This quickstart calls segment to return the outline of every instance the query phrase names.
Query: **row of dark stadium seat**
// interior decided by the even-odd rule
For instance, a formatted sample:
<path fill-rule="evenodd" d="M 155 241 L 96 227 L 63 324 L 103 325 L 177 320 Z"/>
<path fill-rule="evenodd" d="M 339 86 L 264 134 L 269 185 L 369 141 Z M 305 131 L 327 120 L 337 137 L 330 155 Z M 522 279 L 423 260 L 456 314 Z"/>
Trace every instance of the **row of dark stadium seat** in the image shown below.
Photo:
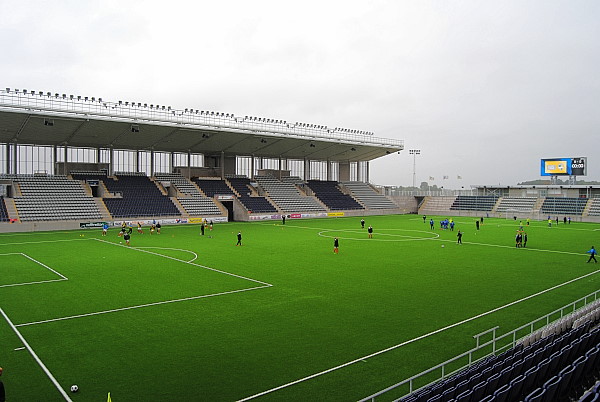
<path fill-rule="evenodd" d="M 308 186 L 314 193 L 317 198 L 331 210 L 349 210 L 364 209 L 364 207 L 358 203 L 355 199 L 348 195 L 343 193 L 339 188 L 337 182 L 331 181 L 324 181 L 308 180 Z"/>
<path fill-rule="evenodd" d="M 8 214 L 3 196 L 0 196 L 0 222 L 7 222 L 10 220 Z"/>
<path fill-rule="evenodd" d="M 600 362 L 600 328 L 596 327 L 590 330 L 593 323 L 589 322 L 582 326 L 559 335 L 551 335 L 525 347 L 519 345 L 498 356 L 491 356 L 456 374 L 401 399 L 409 402 L 474 401 L 547 401 L 562 400 L 579 393 L 594 382 L 599 372 Z"/>

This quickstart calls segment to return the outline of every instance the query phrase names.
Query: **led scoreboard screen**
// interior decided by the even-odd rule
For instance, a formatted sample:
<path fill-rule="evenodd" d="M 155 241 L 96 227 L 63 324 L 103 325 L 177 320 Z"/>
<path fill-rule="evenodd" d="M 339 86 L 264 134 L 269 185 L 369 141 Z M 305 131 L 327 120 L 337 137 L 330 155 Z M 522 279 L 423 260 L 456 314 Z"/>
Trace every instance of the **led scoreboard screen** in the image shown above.
<path fill-rule="evenodd" d="M 541 162 L 541 176 L 558 176 L 562 175 L 573 176 L 585 176 L 587 173 L 587 157 L 577 157 L 575 158 L 564 158 L 542 159 Z"/>

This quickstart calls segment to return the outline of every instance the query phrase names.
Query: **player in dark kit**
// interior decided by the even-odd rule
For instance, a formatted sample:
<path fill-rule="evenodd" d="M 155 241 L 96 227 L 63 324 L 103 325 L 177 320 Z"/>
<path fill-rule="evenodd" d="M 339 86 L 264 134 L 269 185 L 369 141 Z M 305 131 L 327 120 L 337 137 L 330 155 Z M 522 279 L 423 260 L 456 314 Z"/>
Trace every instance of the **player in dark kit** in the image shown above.
<path fill-rule="evenodd" d="M 361 228 L 365 229 L 364 228 L 365 223 L 364 219 L 361 219 Z"/>
<path fill-rule="evenodd" d="M 458 229 L 457 238 L 457 244 L 462 244 L 462 235 L 463 235 L 461 231 L 459 230 Z"/>
<path fill-rule="evenodd" d="M 591 255 L 590 256 L 587 262 L 589 263 L 592 259 L 593 259 L 596 264 L 597 262 L 597 261 L 595 257 L 596 253 L 594 246 L 592 246 L 590 250 L 586 252 Z"/>
<path fill-rule="evenodd" d="M 242 231 L 238 232 L 237 237 L 237 241 L 236 246 L 242 246 L 242 236 L 241 232 Z"/>
<path fill-rule="evenodd" d="M 371 225 L 368 228 L 368 237 L 371 238 L 373 237 L 373 229 Z"/>
<path fill-rule="evenodd" d="M 4 402 L 6 400 L 5 397 L 5 390 L 3 382 L 0 379 L 0 402 Z M 0 368 L 0 376 L 1 376 L 3 372 L 3 368 L 1 366 Z"/>
<path fill-rule="evenodd" d="M 334 239 L 334 253 L 337 254 L 339 253 L 339 241 L 337 237 L 335 238 Z"/>

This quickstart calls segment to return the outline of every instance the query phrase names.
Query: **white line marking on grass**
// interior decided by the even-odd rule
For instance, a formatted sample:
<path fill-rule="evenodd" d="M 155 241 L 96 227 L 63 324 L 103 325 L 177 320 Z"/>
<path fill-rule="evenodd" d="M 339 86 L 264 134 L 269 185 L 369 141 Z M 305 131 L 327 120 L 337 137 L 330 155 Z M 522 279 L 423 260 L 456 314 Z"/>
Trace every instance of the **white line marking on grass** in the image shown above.
<path fill-rule="evenodd" d="M 548 253 L 554 253 L 571 255 L 575 255 L 579 256 L 586 255 L 586 253 L 555 250 L 539 249 L 528 247 L 524 247 L 518 248 L 514 246 L 493 244 L 484 243 L 468 242 L 463 242 L 463 245 L 475 245 L 493 247 L 502 248 L 506 248 L 518 250 L 525 250 L 541 252 Z M 456 240 L 447 240 L 443 239 L 438 241 L 455 243 L 456 245 Z"/>
<path fill-rule="evenodd" d="M 15 245 L 33 244 L 48 243 L 64 242 L 81 241 L 87 241 L 92 239 L 64 239 L 62 240 L 49 240 L 45 241 L 25 242 L 4 243 L 0 243 L 0 246 Z"/>
<path fill-rule="evenodd" d="M 23 256 L 36 263 L 42 266 L 59 276 L 65 280 L 68 280 L 68 278 L 64 276 L 60 273 L 51 268 L 44 264 L 34 259 L 26 254 L 22 254 Z"/>
<path fill-rule="evenodd" d="M 0 312 L 6 321 L 13 330 L 28 351 L 45 373 L 54 385 L 64 398 L 67 402 L 72 402 L 72 400 L 69 396 L 61 386 L 56 379 L 30 346 L 28 343 L 3 310 L 0 307 Z"/>
<path fill-rule="evenodd" d="M 195 261 L 198 257 L 198 255 L 194 252 L 190 250 L 180 249 L 173 248 L 157 247 L 137 247 L 137 249 L 155 249 L 168 250 L 172 250 L 186 252 L 190 253 L 194 255 L 194 258 L 191 260 L 185 262 L 189 263 Z"/>
<path fill-rule="evenodd" d="M 272 286 L 274 285 L 254 279 L 231 273 L 206 266 L 199 264 L 194 263 L 179 259 L 169 256 L 144 250 L 140 248 L 131 247 L 118 244 L 107 241 L 100 239 L 92 239 L 94 240 L 115 246 L 119 247 L 123 247 L 129 250 L 133 250 L 150 254 L 158 256 L 180 262 L 188 264 L 223 274 L 235 277 L 257 283 L 267 286 Z"/>
<path fill-rule="evenodd" d="M 25 347 L 18 347 L 20 348 L 15 348 L 14 351 L 26 350 L 25 349 Z"/>
<path fill-rule="evenodd" d="M 361 238 L 345 237 L 337 236 L 338 238 L 346 240 L 367 241 L 392 242 L 411 241 L 434 240 L 440 237 L 438 233 L 416 230 L 400 229 L 381 229 L 371 238 L 365 237 Z M 318 236 L 329 238 L 333 238 L 334 236 L 323 234 L 328 232 L 339 233 L 356 233 L 364 236 L 366 231 L 330 229 L 332 230 L 323 230 L 318 232 Z M 394 230 L 423 233 L 435 236 L 433 237 L 418 237 L 407 235 L 385 233 L 386 230 L 389 231 Z M 387 237 L 393 237 L 406 238 L 404 239 L 383 239 L 380 237 Z"/>
<path fill-rule="evenodd" d="M 15 325 L 15 327 L 21 327 L 53 322 L 98 315 L 122 311 L 130 310 L 147 307 L 173 303 L 205 298 L 249 291 L 270 287 L 271 285 L 267 286 L 261 286 L 250 288 L 241 289 L 217 293 L 190 297 L 170 300 L 150 303 L 139 305 L 119 308 L 95 312 L 63 317 L 20 324 Z"/>
<path fill-rule="evenodd" d="M 57 275 L 62 279 L 45 280 L 41 281 L 35 281 L 29 282 L 0 285 L 0 288 L 7 287 L 21 286 L 28 285 L 46 283 L 62 281 L 68 280 L 68 278 L 46 265 L 34 259 L 26 254 L 22 253 L 3 253 L 5 254 L 0 254 L 0 256 L 9 255 L 20 255 L 38 264 Z"/>
<path fill-rule="evenodd" d="M 36 284 L 48 283 L 55 282 L 64 281 L 69 279 L 56 279 L 54 280 L 37 281 L 31 282 L 22 283 L 12 284 L 0 285 L 0 288 L 9 287 L 22 286 Z"/>
<path fill-rule="evenodd" d="M 485 316 L 496 312 L 546 293 L 600 272 L 599 270 L 587 274 L 541 291 L 480 314 L 449 325 L 393 346 L 387 348 L 328 369 L 308 376 L 279 386 L 253 395 L 239 400 L 237 402 L 244 402 L 291 386 L 329 373 L 379 355 L 396 349 L 426 338 Z"/>

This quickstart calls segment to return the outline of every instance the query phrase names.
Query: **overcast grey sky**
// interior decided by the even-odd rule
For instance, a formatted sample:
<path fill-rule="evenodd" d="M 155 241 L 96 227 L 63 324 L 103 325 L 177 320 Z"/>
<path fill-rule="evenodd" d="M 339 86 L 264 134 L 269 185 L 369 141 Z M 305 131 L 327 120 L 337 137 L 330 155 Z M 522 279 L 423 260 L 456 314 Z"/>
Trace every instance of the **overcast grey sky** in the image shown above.
<path fill-rule="evenodd" d="M 407 149 L 421 149 L 416 162 L 417 184 L 434 176 L 432 183 L 453 189 L 482 183 L 508 185 L 540 177 L 540 158 L 588 156 L 588 179 L 600 180 L 599 136 L 600 120 L 600 0 L 406 1 L 226 1 L 84 1 L 0 1 L 0 77 L 4 86 L 99 97 L 109 101 L 125 100 L 218 111 L 374 131 L 376 136 L 403 139 L 407 150 L 371 162 L 371 183 L 391 185 L 412 185 L 413 160 Z"/>

